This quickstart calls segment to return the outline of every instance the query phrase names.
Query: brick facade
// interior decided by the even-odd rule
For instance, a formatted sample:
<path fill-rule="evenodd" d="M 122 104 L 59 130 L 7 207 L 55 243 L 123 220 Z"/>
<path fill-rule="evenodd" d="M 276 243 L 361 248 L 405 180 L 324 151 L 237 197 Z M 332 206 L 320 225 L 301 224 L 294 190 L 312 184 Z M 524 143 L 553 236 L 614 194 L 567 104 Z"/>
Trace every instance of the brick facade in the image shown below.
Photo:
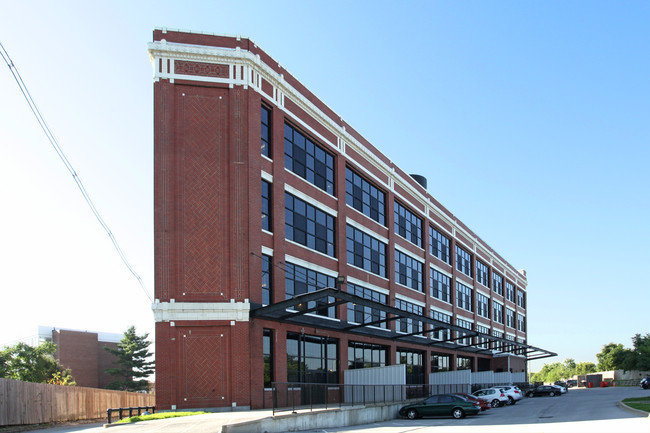
<path fill-rule="evenodd" d="M 103 388 L 116 379 L 105 373 L 106 369 L 116 367 L 113 363 L 117 358 L 103 348 L 108 346 L 117 350 L 117 343 L 113 341 L 100 341 L 98 333 L 80 331 L 52 329 L 52 342 L 58 347 L 54 357 L 65 367 L 70 369 L 77 386 L 97 388 Z"/>
<path fill-rule="evenodd" d="M 248 310 L 261 302 L 262 251 L 272 256 L 271 303 L 285 301 L 283 266 L 292 260 L 364 283 L 388 293 L 387 304 L 393 306 L 399 297 L 423 305 L 426 317 L 436 308 L 464 318 L 524 343 L 527 333 L 461 309 L 455 304 L 430 297 L 429 276 L 434 268 L 450 276 L 453 300 L 457 280 L 473 289 L 473 305 L 479 292 L 489 295 L 491 310 L 493 301 L 524 315 L 526 310 L 476 282 L 476 271 L 471 278 L 459 272 L 454 263 L 456 243 L 477 258 L 525 293 L 526 274 L 516 270 L 430 195 L 422 186 L 380 152 L 249 39 L 155 29 L 150 49 L 155 75 L 154 89 L 155 241 L 156 390 L 159 409 L 245 406 L 257 409 L 269 404 L 264 395 L 262 330 L 273 329 L 273 375 L 276 382 L 287 381 L 287 332 L 329 336 L 338 339 L 339 383 L 348 362 L 348 341 L 380 344 L 389 347 L 389 364 L 396 364 L 396 348 L 421 350 L 425 352 L 425 370 L 428 374 L 430 353 L 450 354 L 454 366 L 458 355 L 474 358 L 474 365 L 504 368 L 490 352 L 467 352 L 447 347 L 431 347 L 427 336 L 421 343 L 383 338 L 380 330 L 376 336 L 362 336 L 305 325 L 249 318 Z M 318 207 L 335 212 L 335 258 L 285 239 L 285 194 L 289 190 Z M 334 195 L 325 192 L 285 168 L 284 125 L 291 125 L 334 156 Z M 347 264 L 346 227 L 349 223 L 387 240 L 386 278 Z M 357 171 L 386 193 L 385 226 L 346 205 L 346 165 Z M 422 245 L 417 246 L 395 233 L 393 203 L 397 201 L 423 220 Z M 422 292 L 395 283 L 395 250 L 401 251 L 423 263 Z M 448 264 L 429 253 L 429 225 L 449 236 L 451 258 Z M 264 104 L 271 109 L 271 158 L 260 155 L 260 107 Z M 269 231 L 261 229 L 261 178 L 270 180 L 272 225 Z M 336 307 L 338 321 L 346 319 L 346 304 Z M 525 367 L 525 359 L 520 357 L 516 368 Z M 387 326 L 394 331 L 394 321 Z"/>

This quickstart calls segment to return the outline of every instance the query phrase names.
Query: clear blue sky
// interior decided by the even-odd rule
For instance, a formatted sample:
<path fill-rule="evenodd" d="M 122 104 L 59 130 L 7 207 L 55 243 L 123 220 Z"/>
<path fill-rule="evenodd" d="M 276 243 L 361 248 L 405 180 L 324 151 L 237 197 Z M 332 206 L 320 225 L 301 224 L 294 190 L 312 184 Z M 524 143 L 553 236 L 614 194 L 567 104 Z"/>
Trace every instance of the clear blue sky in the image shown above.
<path fill-rule="evenodd" d="M 153 293 L 153 152 L 152 71 L 146 47 L 155 26 L 249 36 L 403 169 L 427 176 L 431 193 L 513 265 L 527 270 L 529 343 L 560 354 L 546 361 L 595 361 L 595 354 L 609 341 L 629 345 L 632 334 L 650 332 L 647 312 L 650 229 L 649 169 L 650 117 L 650 3 L 642 1 L 520 1 L 410 2 L 366 1 L 126 2 L 33 1 L 4 3 L 0 17 L 0 41 L 8 50 L 50 126 L 130 260 Z M 122 263 L 29 111 L 6 66 L 0 69 L 0 183 L 2 193 L 0 279 L 1 285 L 0 344 L 36 333 L 37 324 L 120 333 L 133 323 L 139 331 L 153 332 L 153 318 L 148 300 Z"/>

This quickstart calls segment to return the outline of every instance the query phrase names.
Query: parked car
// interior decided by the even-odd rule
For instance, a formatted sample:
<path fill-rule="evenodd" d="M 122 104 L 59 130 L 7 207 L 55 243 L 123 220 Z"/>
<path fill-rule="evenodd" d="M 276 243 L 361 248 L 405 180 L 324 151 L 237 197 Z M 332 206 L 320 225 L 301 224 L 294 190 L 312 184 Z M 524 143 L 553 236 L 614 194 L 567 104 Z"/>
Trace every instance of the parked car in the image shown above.
<path fill-rule="evenodd" d="M 555 385 L 550 385 L 555 387 L 561 392 L 559 393 L 563 394 L 567 392 L 567 388 L 560 385 L 559 385 L 553 384 Z"/>
<path fill-rule="evenodd" d="M 568 388 L 577 387 L 577 380 L 567 380 L 567 386 Z"/>
<path fill-rule="evenodd" d="M 399 411 L 399 415 L 410 419 L 414 419 L 426 416 L 452 416 L 457 419 L 463 418 L 467 415 L 477 415 L 481 410 L 478 402 L 472 402 L 462 397 L 451 394 L 440 394 L 438 395 L 433 395 L 420 402 L 402 407 Z"/>
<path fill-rule="evenodd" d="M 523 394 L 519 387 L 510 385 L 505 385 L 503 386 L 496 386 L 491 388 L 499 389 L 505 393 L 508 399 L 508 405 L 514 405 L 515 403 L 523 398 Z"/>
<path fill-rule="evenodd" d="M 557 387 L 553 385 L 542 385 L 528 392 L 528 397 L 535 397 L 540 396 L 547 395 L 552 397 L 561 395 L 561 391 Z"/>
<path fill-rule="evenodd" d="M 474 392 L 471 394 L 477 397 L 483 398 L 489 401 L 491 406 L 494 408 L 498 407 L 503 406 L 508 403 L 508 399 L 505 393 L 498 389 L 492 388 L 488 388 L 484 389 L 481 389 Z"/>
<path fill-rule="evenodd" d="M 641 388 L 645 389 L 649 389 L 650 387 L 650 377 L 646 377 L 642 379 L 641 378 L 640 384 Z"/>
<path fill-rule="evenodd" d="M 475 401 L 479 403 L 480 408 L 482 412 L 491 408 L 490 402 L 486 399 L 478 397 L 476 397 L 470 394 L 462 393 L 454 393 L 454 395 L 460 396 L 465 398 L 470 401 L 473 402 Z"/>
<path fill-rule="evenodd" d="M 555 380 L 554 385 L 559 386 L 565 388 L 565 389 L 567 392 L 569 387 L 567 382 L 563 381 L 556 381 Z"/>

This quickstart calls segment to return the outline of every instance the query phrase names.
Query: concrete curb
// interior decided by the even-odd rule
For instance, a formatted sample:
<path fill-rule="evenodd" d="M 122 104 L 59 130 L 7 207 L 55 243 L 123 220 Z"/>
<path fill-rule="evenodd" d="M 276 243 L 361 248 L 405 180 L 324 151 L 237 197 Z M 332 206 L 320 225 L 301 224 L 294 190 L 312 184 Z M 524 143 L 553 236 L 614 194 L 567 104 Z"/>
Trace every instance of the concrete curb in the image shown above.
<path fill-rule="evenodd" d="M 629 406 L 622 402 L 617 402 L 617 406 L 631 413 L 641 416 L 650 418 L 650 414 L 647 412 L 641 410 L 635 409 Z"/>

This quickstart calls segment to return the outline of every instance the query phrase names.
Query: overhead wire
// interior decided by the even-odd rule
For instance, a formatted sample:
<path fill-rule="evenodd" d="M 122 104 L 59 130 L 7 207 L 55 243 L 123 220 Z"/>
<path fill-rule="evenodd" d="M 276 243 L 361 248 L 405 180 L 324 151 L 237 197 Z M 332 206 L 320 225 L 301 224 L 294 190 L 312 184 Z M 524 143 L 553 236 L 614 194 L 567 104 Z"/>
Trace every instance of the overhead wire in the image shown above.
<path fill-rule="evenodd" d="M 0 54 L 7 65 L 30 108 L 41 128 L 45 134 L 48 140 L 63 163 L 72 176 L 85 201 L 102 227 L 108 235 L 113 245 L 124 264 L 137 281 L 150 302 L 153 302 L 153 298 L 147 289 L 141 277 L 130 264 L 115 237 L 107 224 L 94 204 L 90 196 L 77 173 L 65 154 L 37 106 L 20 74 L 8 53 L 0 41 Z"/>

